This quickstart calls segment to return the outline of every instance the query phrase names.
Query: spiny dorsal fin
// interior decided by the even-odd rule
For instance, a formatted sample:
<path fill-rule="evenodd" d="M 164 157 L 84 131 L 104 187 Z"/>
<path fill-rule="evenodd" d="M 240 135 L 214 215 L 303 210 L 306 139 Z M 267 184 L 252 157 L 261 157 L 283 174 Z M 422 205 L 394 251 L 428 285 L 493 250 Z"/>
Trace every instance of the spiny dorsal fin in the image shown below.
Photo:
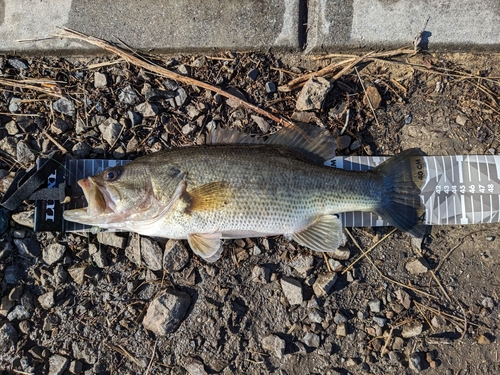
<path fill-rule="evenodd" d="M 217 209 L 225 205 L 230 197 L 229 183 L 223 181 L 221 182 L 213 182 L 202 185 L 189 192 L 185 192 L 184 196 L 188 202 L 186 210 L 190 212 L 197 211 L 205 211 Z"/>
<path fill-rule="evenodd" d="M 266 144 L 279 145 L 286 146 L 306 155 L 315 160 L 322 163 L 334 157 L 335 155 L 336 143 L 334 138 L 326 129 L 307 124 L 302 123 L 299 125 L 285 127 L 280 130 L 267 139 Z"/>
<path fill-rule="evenodd" d="M 280 130 L 272 135 L 266 140 L 260 137 L 253 137 L 236 129 L 225 129 L 215 128 L 209 135 L 207 139 L 207 144 L 261 144 L 285 146 L 305 155 L 314 160 L 321 163 L 334 157 L 335 155 L 336 143 L 333 137 L 327 130 L 311 125 L 302 123 L 299 125 L 292 125 L 284 127 Z"/>

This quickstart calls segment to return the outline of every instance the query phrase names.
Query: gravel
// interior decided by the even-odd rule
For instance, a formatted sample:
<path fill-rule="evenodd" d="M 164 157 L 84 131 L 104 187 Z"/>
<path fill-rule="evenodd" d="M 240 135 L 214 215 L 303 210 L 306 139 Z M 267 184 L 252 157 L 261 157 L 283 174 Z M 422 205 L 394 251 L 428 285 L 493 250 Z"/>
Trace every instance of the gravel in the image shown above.
<path fill-rule="evenodd" d="M 349 272 L 341 273 L 360 253 L 350 240 L 335 253 L 317 254 L 280 236 L 225 241 L 222 259 L 209 266 L 190 252 L 185 241 L 150 240 L 152 263 L 141 260 L 141 236 L 122 233 L 83 233 L 33 232 L 33 204 L 27 201 L 17 210 L 5 214 L 5 230 L 0 235 L 0 328 L 10 325 L 16 333 L 15 344 L 0 352 L 0 366 L 10 372 L 45 374 L 61 370 L 50 367 L 51 357 L 68 366 L 62 373 L 146 373 L 154 374 L 213 373 L 276 374 L 411 373 L 410 356 L 418 350 L 425 374 L 457 373 L 464 368 L 476 368 L 478 373 L 499 373 L 498 364 L 488 359 L 499 335 L 495 318 L 500 312 L 495 296 L 497 243 L 497 225 L 486 225 L 478 235 L 474 226 L 434 227 L 420 250 L 428 261 L 423 268 L 433 269 L 460 239 L 461 245 L 441 266 L 437 276 L 446 290 L 453 290 L 454 303 L 448 303 L 427 272 L 413 274 L 405 269 L 414 241 L 398 231 L 379 244 L 369 255 L 378 270 L 364 257 Z M 2 74 L 11 79 L 33 79 L 33 86 L 51 79 L 57 82 L 48 86 L 74 106 L 74 115 L 51 109 L 60 97 L 9 85 L 0 96 L 0 192 L 7 173 L 34 166 L 37 156 L 64 149 L 69 158 L 132 158 L 185 145 L 202 145 L 210 128 L 235 127 L 253 135 L 274 134 L 282 125 L 208 90 L 166 79 L 120 61 L 88 70 L 87 65 L 108 61 L 103 56 L 90 58 L 30 57 L 23 72 L 6 64 Z M 364 94 L 356 73 L 344 75 L 333 83 L 330 91 L 305 98 L 314 108 L 297 113 L 296 102 L 300 89 L 285 93 L 275 89 L 310 69 L 308 64 L 329 65 L 329 60 L 282 60 L 269 54 L 226 52 L 213 59 L 188 55 L 157 62 L 162 66 L 179 69 L 194 78 L 215 84 L 280 117 L 310 122 L 346 139 L 346 149 L 336 151 L 341 155 L 388 155 L 409 147 L 420 147 L 429 154 L 456 153 L 479 154 L 500 148 L 494 135 L 499 133 L 498 115 L 480 104 L 492 102 L 475 84 L 486 85 L 486 92 L 498 95 L 498 87 L 487 78 L 471 85 L 470 80 L 455 79 L 398 65 L 398 75 L 392 75 L 393 64 L 374 69 L 371 63 L 358 71 L 367 88 L 373 86 L 383 97 L 376 113 L 379 127 L 369 106 L 362 102 Z M 353 228 L 349 230 L 364 251 L 390 232 L 390 228 Z M 461 325 L 451 324 L 436 312 L 442 311 L 461 318 L 455 299 L 468 308 L 468 318 L 472 323 L 462 337 Z M 461 66 L 429 53 L 436 68 L 460 73 Z M 416 302 L 434 309 L 424 311 L 434 330 L 424 328 L 416 319 L 423 319 Z M 392 283 L 389 279 L 419 288 L 439 298 L 432 299 Z M 53 243 L 64 247 L 61 257 L 54 251 L 51 260 L 45 253 Z M 391 327 L 396 327 L 387 346 L 388 356 L 381 353 Z M 381 300 L 380 312 L 374 313 L 367 302 Z M 302 298 L 284 291 L 288 285 L 300 290 Z M 254 82 L 246 74 L 258 65 L 259 72 Z M 467 118 L 464 126 L 455 124 L 458 113 Z M 436 80 L 442 80 L 443 92 L 435 94 Z M 30 242 L 39 243 L 40 253 L 27 248 Z M 489 71 L 470 67 L 472 71 L 488 77 Z M 419 65 L 422 54 L 408 60 Z M 59 145 L 47 139 L 47 132 Z M 500 66 L 489 60 L 488 67 Z"/>

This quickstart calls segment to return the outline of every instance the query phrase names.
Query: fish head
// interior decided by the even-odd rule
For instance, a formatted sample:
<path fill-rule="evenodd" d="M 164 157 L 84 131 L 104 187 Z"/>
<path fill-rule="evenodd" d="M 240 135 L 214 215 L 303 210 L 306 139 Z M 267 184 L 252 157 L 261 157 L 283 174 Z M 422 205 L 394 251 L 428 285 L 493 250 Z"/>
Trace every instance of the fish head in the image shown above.
<path fill-rule="evenodd" d="M 152 220 L 167 209 L 180 194 L 184 180 L 182 172 L 173 166 L 162 166 L 161 170 L 156 170 L 157 174 L 155 176 L 155 169 L 146 164 L 132 162 L 123 166 L 110 167 L 96 175 L 79 180 L 78 184 L 82 189 L 88 204 L 85 208 L 67 210 L 62 214 L 65 220 L 106 228 L 116 228 L 125 227 L 124 223 L 139 222 L 143 220 Z"/>

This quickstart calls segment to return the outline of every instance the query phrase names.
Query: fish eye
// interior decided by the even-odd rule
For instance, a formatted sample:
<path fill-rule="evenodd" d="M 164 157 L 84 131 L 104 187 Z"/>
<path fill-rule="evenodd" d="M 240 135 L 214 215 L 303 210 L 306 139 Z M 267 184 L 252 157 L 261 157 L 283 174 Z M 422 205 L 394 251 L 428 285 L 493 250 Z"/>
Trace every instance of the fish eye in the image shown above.
<path fill-rule="evenodd" d="M 119 176 L 120 174 L 118 170 L 116 169 L 110 169 L 106 171 L 104 175 L 104 180 L 107 181 L 112 181 L 116 180 Z"/>

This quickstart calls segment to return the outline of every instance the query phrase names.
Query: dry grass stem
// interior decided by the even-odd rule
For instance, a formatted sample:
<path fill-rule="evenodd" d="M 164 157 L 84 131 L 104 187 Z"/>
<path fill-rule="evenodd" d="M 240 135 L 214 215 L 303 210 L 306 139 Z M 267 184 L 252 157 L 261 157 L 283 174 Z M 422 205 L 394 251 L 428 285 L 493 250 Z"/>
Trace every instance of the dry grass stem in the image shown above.
<path fill-rule="evenodd" d="M 125 51 L 121 48 L 106 41 L 98 38 L 86 35 L 86 34 L 65 28 L 60 30 L 58 36 L 68 38 L 82 40 L 97 46 L 117 55 L 129 62 L 137 66 L 167 78 L 169 78 L 181 83 L 192 85 L 217 93 L 226 98 L 234 101 L 240 105 L 270 119 L 283 126 L 290 126 L 294 124 L 289 121 L 278 117 L 266 111 L 259 107 L 254 105 L 211 84 L 185 76 L 176 73 L 147 61 L 141 56 L 131 54 Z"/>
<path fill-rule="evenodd" d="M 42 133 L 53 143 L 58 147 L 63 154 L 69 153 L 68 152 L 68 150 L 63 146 L 55 139 L 49 134 L 48 133 L 47 131 L 43 130 Z"/>
<path fill-rule="evenodd" d="M 138 360 L 124 348 L 120 345 L 114 345 L 104 342 L 104 345 L 109 348 L 123 355 L 128 358 L 138 366 L 141 367 L 141 364 L 139 360 Z"/>
<path fill-rule="evenodd" d="M 156 354 L 156 349 L 158 341 L 158 339 L 156 339 L 154 345 L 150 361 L 144 373 L 146 375 L 148 374 L 150 370 L 153 363 L 154 358 Z"/>
<path fill-rule="evenodd" d="M 380 124 L 374 108 L 371 102 L 371 100 L 368 94 L 367 93 L 362 79 L 357 68 L 355 66 L 355 70 L 361 85 L 366 98 L 369 104 L 373 115 L 378 126 L 380 127 Z"/>
<path fill-rule="evenodd" d="M 62 98 L 63 96 L 59 91 L 56 81 L 36 80 L 28 80 L 20 81 L 9 79 L 4 78 L 0 78 L 0 85 L 18 87 L 16 88 L 31 90 L 41 92 L 47 95 L 52 96 L 59 98 Z M 41 86 L 37 86 L 37 84 L 44 85 L 50 85 L 49 88 Z M 30 83 L 23 83 L 28 82 Z"/>
<path fill-rule="evenodd" d="M 429 326 L 433 332 L 435 331 L 434 328 L 431 323 L 428 319 L 427 317 L 421 309 L 418 304 L 415 304 L 416 307 Z"/>
<path fill-rule="evenodd" d="M 357 243 L 351 234 L 347 229 L 345 229 L 348 234 L 353 241 L 360 250 L 362 254 L 345 269 L 343 270 L 342 274 L 343 274 L 352 269 L 357 262 L 358 262 L 366 256 L 376 247 L 387 238 L 394 233 L 397 229 L 395 228 L 392 230 L 383 237 L 373 245 L 367 250 L 363 251 Z"/>
<path fill-rule="evenodd" d="M 382 278 L 389 282 L 411 290 L 416 293 L 421 294 L 430 298 L 434 299 L 438 299 L 437 297 L 410 285 L 407 285 L 397 281 L 390 278 L 384 274 L 382 272 L 375 264 L 368 255 L 368 251 L 364 252 L 359 245 L 350 232 L 346 229 L 345 229 L 357 248 L 359 249 L 377 272 Z M 380 240 L 377 244 L 383 241 L 387 236 Z M 345 273 L 347 269 L 342 272 Z M 393 232 L 389 233 L 390 234 Z"/>

